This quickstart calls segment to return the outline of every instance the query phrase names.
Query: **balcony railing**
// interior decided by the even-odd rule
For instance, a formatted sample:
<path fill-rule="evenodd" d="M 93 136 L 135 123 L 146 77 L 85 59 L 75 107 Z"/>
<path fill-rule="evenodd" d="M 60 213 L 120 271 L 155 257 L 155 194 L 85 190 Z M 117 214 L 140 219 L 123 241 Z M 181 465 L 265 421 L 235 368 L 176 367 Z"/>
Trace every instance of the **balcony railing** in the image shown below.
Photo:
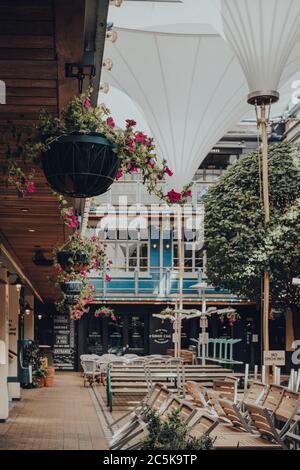
<path fill-rule="evenodd" d="M 95 295 L 96 299 L 110 300 L 115 299 L 149 299 L 161 301 L 161 300 L 173 302 L 178 299 L 179 291 L 179 274 L 178 270 L 171 268 L 152 268 L 148 271 L 140 271 L 136 269 L 130 274 L 108 272 L 111 277 L 110 281 L 106 280 L 106 273 L 100 278 L 91 276 L 90 281 L 95 287 Z M 202 281 L 202 270 L 200 269 L 195 273 L 191 273 L 185 272 L 183 282 L 183 292 L 184 298 L 197 301 L 202 299 L 203 293 L 192 287 L 194 285 Z M 228 291 L 217 289 L 209 285 L 205 291 L 205 297 L 207 301 L 220 302 L 240 301 L 236 297 L 231 295 Z"/>

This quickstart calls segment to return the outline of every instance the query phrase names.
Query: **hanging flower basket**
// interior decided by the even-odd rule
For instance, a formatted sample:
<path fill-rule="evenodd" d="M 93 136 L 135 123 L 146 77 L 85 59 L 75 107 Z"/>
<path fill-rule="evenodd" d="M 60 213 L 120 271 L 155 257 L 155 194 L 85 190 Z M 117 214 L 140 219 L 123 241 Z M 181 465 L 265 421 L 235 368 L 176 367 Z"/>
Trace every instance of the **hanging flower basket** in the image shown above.
<path fill-rule="evenodd" d="M 65 295 L 64 298 L 64 304 L 68 306 L 75 305 L 77 304 L 79 297 L 78 295 Z"/>
<path fill-rule="evenodd" d="M 60 266 L 63 271 L 69 272 L 72 270 L 79 272 L 85 270 L 89 267 L 89 257 L 87 253 L 83 252 L 73 252 L 70 250 L 63 251 L 58 251 L 56 254 L 57 262 Z"/>
<path fill-rule="evenodd" d="M 107 192 L 117 176 L 120 162 L 113 150 L 113 147 L 107 139 L 100 134 L 96 133 L 86 134 L 75 133 L 61 137 L 52 143 L 48 151 L 42 154 L 42 163 L 44 172 L 47 180 L 52 189 L 63 195 L 72 197 L 83 198 L 97 196 Z"/>
<path fill-rule="evenodd" d="M 61 283 L 61 287 L 62 291 L 66 294 L 77 295 L 79 295 L 82 290 L 83 286 L 83 283 L 80 281 L 69 281 Z"/>

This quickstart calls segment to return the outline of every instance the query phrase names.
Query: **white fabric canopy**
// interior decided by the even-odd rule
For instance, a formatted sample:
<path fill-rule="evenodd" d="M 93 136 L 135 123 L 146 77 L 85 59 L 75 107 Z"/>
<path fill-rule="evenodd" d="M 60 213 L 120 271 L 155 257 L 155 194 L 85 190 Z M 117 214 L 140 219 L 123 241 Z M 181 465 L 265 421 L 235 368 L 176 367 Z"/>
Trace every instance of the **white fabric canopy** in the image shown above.
<path fill-rule="evenodd" d="M 224 33 L 225 37 L 232 47 L 236 54 L 247 78 L 250 93 L 260 91 L 277 91 L 282 74 L 299 36 L 300 28 L 300 0 L 222 0 L 221 7 Z"/>
<path fill-rule="evenodd" d="M 197 25 L 198 34 L 178 34 L 140 31 L 117 28 L 118 38 L 116 43 L 106 42 L 105 57 L 110 57 L 115 65 L 111 72 L 103 71 L 103 79 L 130 96 L 143 111 L 147 122 L 155 139 L 160 158 L 166 158 L 174 174 L 171 186 L 178 191 L 185 184 L 190 182 L 199 166 L 211 149 L 225 133 L 233 127 L 246 112 L 247 106 L 245 99 L 247 92 L 247 86 L 239 64 L 230 48 L 222 38 L 214 32 L 208 33 L 208 25 L 204 26 L 206 33 L 202 35 L 203 26 Z"/>

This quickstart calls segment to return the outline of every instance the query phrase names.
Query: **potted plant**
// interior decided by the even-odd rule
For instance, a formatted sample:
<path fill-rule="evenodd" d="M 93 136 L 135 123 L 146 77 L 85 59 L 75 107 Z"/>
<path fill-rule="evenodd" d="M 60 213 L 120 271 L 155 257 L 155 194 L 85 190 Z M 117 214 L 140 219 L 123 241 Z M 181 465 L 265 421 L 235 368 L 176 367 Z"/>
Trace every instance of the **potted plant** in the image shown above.
<path fill-rule="evenodd" d="M 54 251 L 55 265 L 58 271 L 62 270 L 68 273 L 81 273 L 90 271 L 92 269 L 103 270 L 105 263 L 105 245 L 95 236 L 89 238 L 81 236 L 80 232 L 76 232 L 70 236 L 66 244 L 62 247 L 58 248 Z"/>
<path fill-rule="evenodd" d="M 172 176 L 172 172 L 167 165 L 166 161 L 158 162 L 153 139 L 135 129 L 136 123 L 133 119 L 126 119 L 125 129 L 117 128 L 107 108 L 103 105 L 93 107 L 90 100 L 92 91 L 90 88 L 87 92 L 73 98 L 62 113 L 60 118 L 54 117 L 45 111 L 41 112 L 38 123 L 29 137 L 25 142 L 20 138 L 20 142 L 15 152 L 10 147 L 7 152 L 8 162 L 8 176 L 9 182 L 13 183 L 21 194 L 27 194 L 34 191 L 34 172 L 31 166 L 26 173 L 26 165 L 39 164 L 43 168 L 47 181 L 54 191 L 60 194 L 79 198 L 96 196 L 105 193 L 109 188 L 115 179 L 121 178 L 125 174 L 140 173 L 148 191 L 168 203 L 183 203 L 191 196 L 190 185 L 185 186 L 180 193 L 173 190 L 165 194 L 162 188 L 162 184 L 167 176 Z M 73 218 L 72 211 L 68 210 L 68 217 Z"/>
<path fill-rule="evenodd" d="M 192 438 L 188 436 L 188 428 L 186 423 L 181 419 L 180 410 L 173 410 L 163 421 L 156 412 L 149 410 L 146 415 L 146 419 L 148 423 L 149 434 L 143 440 L 142 438 L 140 449 L 145 450 L 212 450 L 214 441 L 210 436 L 203 435 L 198 438 Z"/>
<path fill-rule="evenodd" d="M 109 318 L 113 321 L 117 321 L 115 320 L 117 319 L 114 311 L 111 307 L 103 305 L 103 306 L 95 310 L 94 315 L 95 318 Z"/>
<path fill-rule="evenodd" d="M 47 370 L 42 367 L 38 367 L 38 368 L 34 370 L 32 374 L 33 380 L 33 385 L 38 388 L 40 388 L 44 387 L 45 383 L 45 379 L 47 376 Z"/>

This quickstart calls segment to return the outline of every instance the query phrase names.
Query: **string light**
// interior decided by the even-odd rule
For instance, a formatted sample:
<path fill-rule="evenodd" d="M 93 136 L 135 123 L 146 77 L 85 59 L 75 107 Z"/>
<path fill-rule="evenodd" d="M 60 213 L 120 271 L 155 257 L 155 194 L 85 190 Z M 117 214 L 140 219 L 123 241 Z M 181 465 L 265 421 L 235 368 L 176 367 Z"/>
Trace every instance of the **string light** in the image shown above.
<path fill-rule="evenodd" d="M 110 4 L 111 6 L 120 7 L 122 5 L 123 1 L 124 0 L 110 0 Z"/>
<path fill-rule="evenodd" d="M 103 62 L 103 66 L 106 70 L 111 71 L 113 67 L 113 61 L 109 58 L 105 59 Z"/>
<path fill-rule="evenodd" d="M 100 92 L 107 94 L 109 91 L 109 84 L 107 83 L 103 83 L 101 84 L 100 85 Z"/>
<path fill-rule="evenodd" d="M 118 37 L 118 35 L 116 31 L 115 30 L 111 30 L 106 32 L 106 38 L 112 42 L 113 43 L 115 43 L 117 41 Z"/>

